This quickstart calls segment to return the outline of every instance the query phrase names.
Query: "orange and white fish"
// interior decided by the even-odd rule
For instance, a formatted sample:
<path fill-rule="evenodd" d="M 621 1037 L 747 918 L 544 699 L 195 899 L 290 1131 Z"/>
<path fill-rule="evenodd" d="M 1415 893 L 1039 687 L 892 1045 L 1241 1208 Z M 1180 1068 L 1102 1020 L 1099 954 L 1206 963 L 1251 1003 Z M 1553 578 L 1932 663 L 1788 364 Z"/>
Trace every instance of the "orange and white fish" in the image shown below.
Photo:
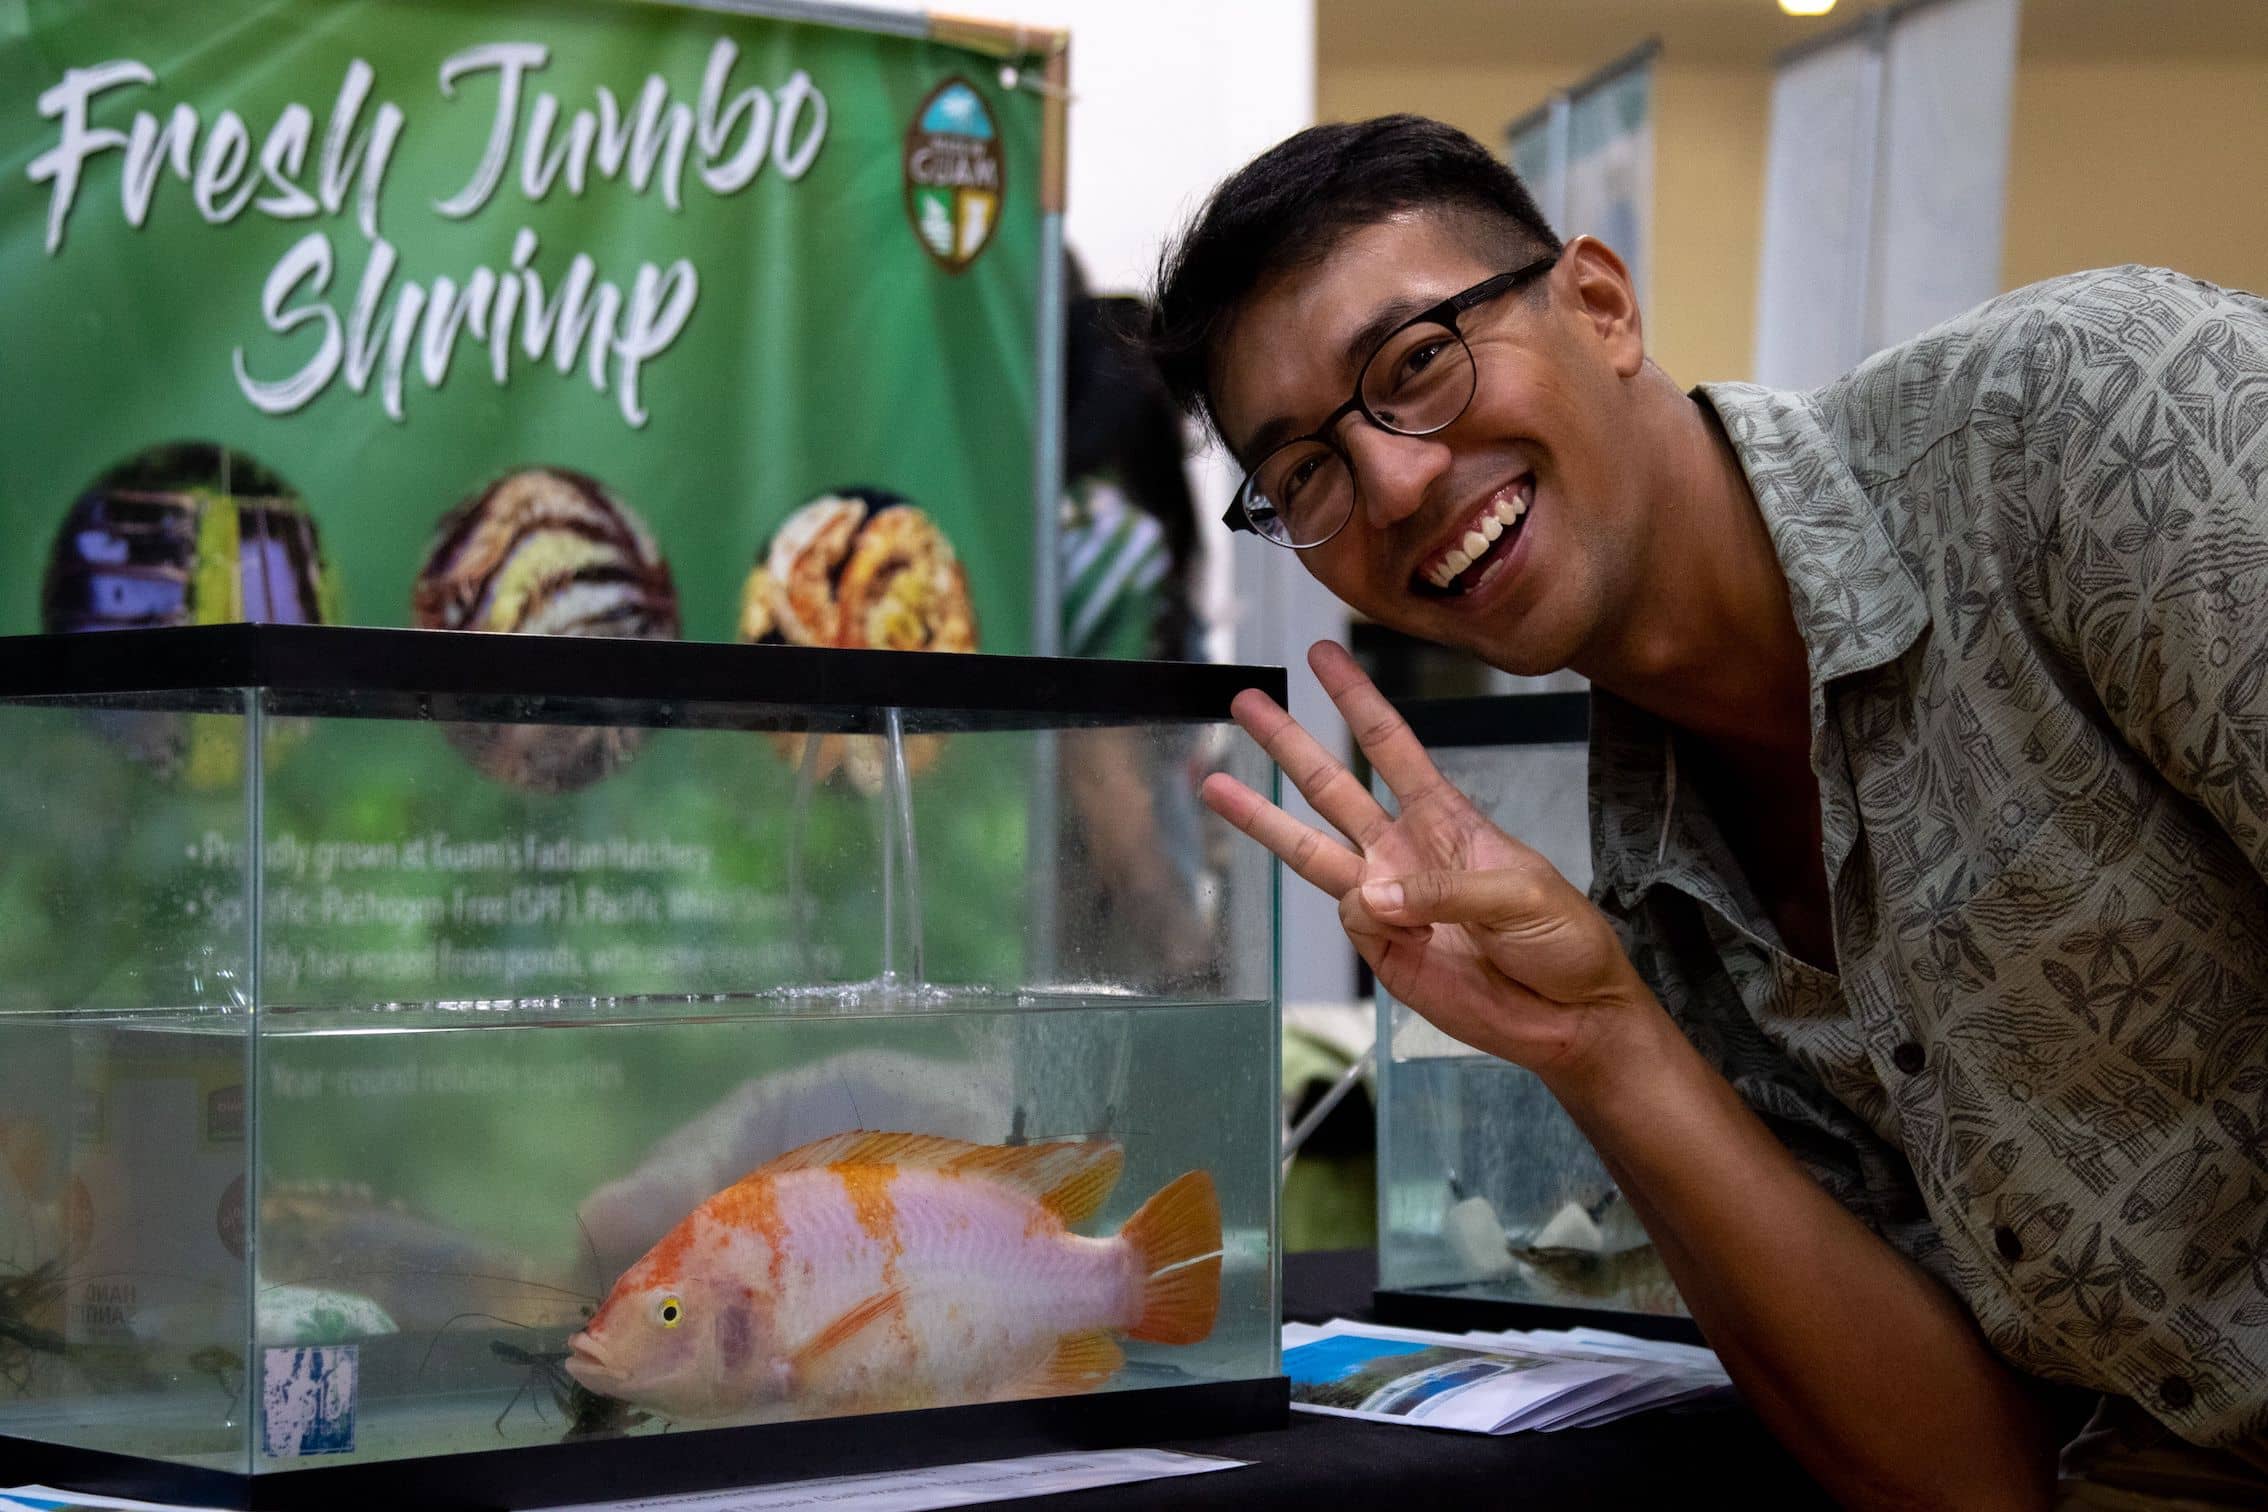
<path fill-rule="evenodd" d="M 807 1415 L 911 1408 L 1083 1391 L 1102 1385 L 1124 1361 L 1116 1336 L 1170 1344 L 1195 1343 L 1211 1334 L 1219 1299 L 1221 1218 L 1211 1177 L 1194 1170 L 1163 1187 L 1110 1238 L 1081 1237 L 1069 1228 L 1096 1212 L 1121 1173 L 1124 1153 L 1114 1140 L 1079 1140 L 995 1147 L 930 1135 L 855 1131 L 819 1140 L 779 1157 L 700 1205 L 621 1277 L 586 1329 L 571 1338 L 567 1370 L 588 1389 L 678 1420 L 765 1414 Z"/>

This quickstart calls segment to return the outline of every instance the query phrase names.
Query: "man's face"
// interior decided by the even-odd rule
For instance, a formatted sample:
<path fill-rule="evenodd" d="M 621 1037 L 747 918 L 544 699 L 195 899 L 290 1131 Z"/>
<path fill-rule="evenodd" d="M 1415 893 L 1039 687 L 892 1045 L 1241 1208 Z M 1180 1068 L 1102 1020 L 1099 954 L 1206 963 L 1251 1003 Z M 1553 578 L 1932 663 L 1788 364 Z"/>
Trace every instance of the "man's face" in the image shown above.
<path fill-rule="evenodd" d="M 1332 540 L 1299 554 L 1311 573 L 1349 606 L 1398 631 L 1469 650 L 1502 669 L 1530 675 L 1570 665 L 1596 646 L 1625 610 L 1642 559 L 1645 487 L 1631 463 L 1637 450 L 1630 379 L 1642 360 L 1634 306 L 1622 324 L 1600 310 L 1599 283 L 1620 280 L 1620 300 L 1628 302 L 1627 276 L 1596 244 L 1578 243 L 1541 282 L 1467 311 L 1459 322 L 1478 374 L 1472 400 L 1456 422 L 1430 436 L 1397 436 L 1350 414 L 1334 434 L 1356 471 L 1358 500 L 1353 516 Z M 1389 305 L 1412 314 L 1503 271 L 1446 220 L 1425 212 L 1411 212 L 1348 234 L 1320 265 L 1291 272 L 1261 287 L 1238 311 L 1214 365 L 1216 412 L 1242 466 L 1257 462 L 1252 439 L 1279 420 L 1305 435 L 1351 394 L 1361 360 L 1345 349 Z M 1463 554 L 1475 539 L 1487 544 L 1475 560 Z M 1438 581 L 1461 562 L 1466 564 L 1445 589 Z"/>

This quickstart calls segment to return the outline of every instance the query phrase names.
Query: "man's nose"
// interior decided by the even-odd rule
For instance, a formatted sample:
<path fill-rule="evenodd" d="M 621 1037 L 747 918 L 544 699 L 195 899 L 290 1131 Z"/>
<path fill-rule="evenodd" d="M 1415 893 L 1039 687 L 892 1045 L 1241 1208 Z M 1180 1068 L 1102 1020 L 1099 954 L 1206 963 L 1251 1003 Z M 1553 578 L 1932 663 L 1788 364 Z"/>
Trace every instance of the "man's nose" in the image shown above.
<path fill-rule="evenodd" d="M 1430 488 L 1447 469 L 1452 455 L 1449 446 L 1438 437 L 1403 436 L 1372 425 L 1351 426 L 1343 439 L 1351 465 L 1356 470 L 1359 495 L 1367 523 L 1374 528 L 1385 528 L 1419 511 Z"/>

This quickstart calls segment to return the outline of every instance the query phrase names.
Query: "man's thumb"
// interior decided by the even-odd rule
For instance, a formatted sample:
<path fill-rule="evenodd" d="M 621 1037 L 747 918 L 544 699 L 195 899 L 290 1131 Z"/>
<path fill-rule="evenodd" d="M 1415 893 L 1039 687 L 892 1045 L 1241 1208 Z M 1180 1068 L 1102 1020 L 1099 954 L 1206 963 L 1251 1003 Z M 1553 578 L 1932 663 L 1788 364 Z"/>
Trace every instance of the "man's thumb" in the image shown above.
<path fill-rule="evenodd" d="M 1550 909 L 1550 885 L 1557 877 L 1526 870 L 1505 869 L 1486 871 L 1425 871 L 1394 878 L 1375 879 L 1362 884 L 1363 901 L 1372 914 L 1383 921 L 1408 925 L 1439 923 L 1508 923 L 1537 917 Z"/>

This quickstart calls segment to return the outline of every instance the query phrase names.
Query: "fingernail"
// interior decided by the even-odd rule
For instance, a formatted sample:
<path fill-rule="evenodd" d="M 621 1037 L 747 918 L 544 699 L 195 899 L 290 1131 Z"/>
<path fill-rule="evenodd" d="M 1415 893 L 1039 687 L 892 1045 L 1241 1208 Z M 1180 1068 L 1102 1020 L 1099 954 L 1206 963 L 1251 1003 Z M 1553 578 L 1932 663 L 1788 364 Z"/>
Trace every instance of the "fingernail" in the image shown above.
<path fill-rule="evenodd" d="M 1404 902 L 1404 888 L 1398 881 L 1375 881 L 1364 884 L 1363 892 L 1366 903 L 1374 910 L 1398 910 Z"/>

